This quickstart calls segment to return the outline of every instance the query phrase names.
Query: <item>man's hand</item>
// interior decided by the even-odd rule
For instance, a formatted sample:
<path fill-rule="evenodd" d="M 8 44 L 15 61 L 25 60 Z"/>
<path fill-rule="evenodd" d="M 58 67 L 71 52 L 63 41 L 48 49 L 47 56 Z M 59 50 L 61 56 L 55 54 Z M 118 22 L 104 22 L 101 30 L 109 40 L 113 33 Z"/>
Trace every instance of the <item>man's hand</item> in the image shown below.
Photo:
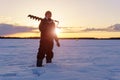
<path fill-rule="evenodd" d="M 58 42 L 55 44 L 59 47 L 60 47 L 60 43 Z"/>

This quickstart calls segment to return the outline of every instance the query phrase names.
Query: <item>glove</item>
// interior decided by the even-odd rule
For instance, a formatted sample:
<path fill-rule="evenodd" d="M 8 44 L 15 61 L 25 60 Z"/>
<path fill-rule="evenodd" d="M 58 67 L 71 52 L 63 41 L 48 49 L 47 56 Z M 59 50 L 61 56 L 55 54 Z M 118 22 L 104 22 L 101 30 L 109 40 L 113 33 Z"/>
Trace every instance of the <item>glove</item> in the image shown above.
<path fill-rule="evenodd" d="M 58 42 L 55 44 L 59 47 L 60 47 L 60 43 Z"/>

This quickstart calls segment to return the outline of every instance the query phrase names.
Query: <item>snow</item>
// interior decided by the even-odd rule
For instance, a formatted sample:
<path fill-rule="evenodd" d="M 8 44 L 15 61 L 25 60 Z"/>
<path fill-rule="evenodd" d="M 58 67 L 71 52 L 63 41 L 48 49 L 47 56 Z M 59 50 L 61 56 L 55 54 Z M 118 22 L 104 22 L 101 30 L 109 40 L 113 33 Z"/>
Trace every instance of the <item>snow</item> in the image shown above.
<path fill-rule="evenodd" d="M 35 67 L 36 61 L 37 50 L 39 45 L 39 40 L 37 39 L 0 39 L 0 80 L 120 80 L 120 40 L 73 40 L 60 40 L 61 46 L 60 48 L 56 47 L 56 45 L 55 44 L 54 51 L 54 56 L 53 63 L 49 64 L 46 64 L 44 59 L 44 67 L 40 68 L 39 67 Z"/>

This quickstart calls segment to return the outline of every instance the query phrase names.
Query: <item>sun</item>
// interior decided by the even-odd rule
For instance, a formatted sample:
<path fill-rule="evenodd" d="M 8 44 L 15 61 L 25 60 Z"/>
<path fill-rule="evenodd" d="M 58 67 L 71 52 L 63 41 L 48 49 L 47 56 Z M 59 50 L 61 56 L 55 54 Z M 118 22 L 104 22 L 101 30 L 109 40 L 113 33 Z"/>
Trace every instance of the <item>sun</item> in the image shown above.
<path fill-rule="evenodd" d="M 56 28 L 55 31 L 56 34 L 59 35 L 61 31 L 59 28 Z"/>

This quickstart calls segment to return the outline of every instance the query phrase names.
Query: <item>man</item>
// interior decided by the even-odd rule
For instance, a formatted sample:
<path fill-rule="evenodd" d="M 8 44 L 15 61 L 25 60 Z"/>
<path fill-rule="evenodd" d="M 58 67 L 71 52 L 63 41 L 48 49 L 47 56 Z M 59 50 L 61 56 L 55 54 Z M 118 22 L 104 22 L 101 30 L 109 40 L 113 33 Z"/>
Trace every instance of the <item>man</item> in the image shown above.
<path fill-rule="evenodd" d="M 53 51 L 54 39 L 56 42 L 58 47 L 60 47 L 60 44 L 56 34 L 55 33 L 55 24 L 53 20 L 51 19 L 52 15 L 53 14 L 49 11 L 48 10 L 45 14 L 45 18 L 41 20 L 41 22 L 39 26 L 39 29 L 41 33 L 41 38 L 39 47 L 37 55 L 37 61 L 36 66 L 38 67 L 42 67 L 43 65 L 42 66 L 43 60 L 46 56 L 46 63 L 51 63 L 52 61 L 53 55 L 53 53 L 52 49 Z"/>

